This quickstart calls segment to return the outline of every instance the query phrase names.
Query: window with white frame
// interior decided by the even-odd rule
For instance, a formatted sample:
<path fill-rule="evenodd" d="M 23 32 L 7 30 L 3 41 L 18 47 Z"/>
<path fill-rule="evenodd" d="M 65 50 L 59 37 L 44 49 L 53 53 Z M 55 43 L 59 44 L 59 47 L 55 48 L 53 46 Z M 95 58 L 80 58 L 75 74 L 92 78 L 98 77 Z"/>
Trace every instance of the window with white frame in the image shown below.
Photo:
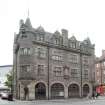
<path fill-rule="evenodd" d="M 20 48 L 20 55 L 31 55 L 31 48 Z"/>

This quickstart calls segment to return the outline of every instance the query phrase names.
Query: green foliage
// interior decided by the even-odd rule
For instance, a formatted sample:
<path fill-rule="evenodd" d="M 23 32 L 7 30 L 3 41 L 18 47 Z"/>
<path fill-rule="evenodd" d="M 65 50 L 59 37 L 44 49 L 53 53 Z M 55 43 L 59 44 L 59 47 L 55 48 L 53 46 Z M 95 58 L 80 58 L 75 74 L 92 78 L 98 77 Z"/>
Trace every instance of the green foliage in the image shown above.
<path fill-rule="evenodd" d="M 7 79 L 5 83 L 5 86 L 8 86 L 6 87 L 11 88 L 12 84 L 13 75 L 12 71 L 10 72 L 6 75 Z"/>

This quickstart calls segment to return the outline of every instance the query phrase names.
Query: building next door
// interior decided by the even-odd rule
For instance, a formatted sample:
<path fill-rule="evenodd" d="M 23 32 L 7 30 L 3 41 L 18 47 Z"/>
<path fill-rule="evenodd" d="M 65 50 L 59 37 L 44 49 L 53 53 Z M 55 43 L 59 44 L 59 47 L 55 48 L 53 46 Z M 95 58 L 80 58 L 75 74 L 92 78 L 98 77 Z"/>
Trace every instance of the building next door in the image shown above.
<path fill-rule="evenodd" d="M 68 91 L 68 97 L 71 98 L 69 97 L 73 98 L 80 97 L 79 94 L 79 86 L 76 84 L 71 84 L 70 86 L 69 84 Z"/>
<path fill-rule="evenodd" d="M 44 83 L 38 83 L 37 85 L 36 83 L 35 90 L 35 98 L 38 99 L 46 99 L 46 87 Z"/>

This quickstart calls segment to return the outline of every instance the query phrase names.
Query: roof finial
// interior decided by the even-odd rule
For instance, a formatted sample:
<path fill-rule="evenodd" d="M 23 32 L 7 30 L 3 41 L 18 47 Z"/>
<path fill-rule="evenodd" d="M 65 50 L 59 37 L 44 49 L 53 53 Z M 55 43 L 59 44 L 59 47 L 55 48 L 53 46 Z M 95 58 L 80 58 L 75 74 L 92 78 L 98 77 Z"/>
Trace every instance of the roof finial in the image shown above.
<path fill-rule="evenodd" d="M 29 19 L 29 0 L 27 0 L 27 16 Z"/>
<path fill-rule="evenodd" d="M 29 7 L 28 9 L 28 18 L 29 16 Z"/>

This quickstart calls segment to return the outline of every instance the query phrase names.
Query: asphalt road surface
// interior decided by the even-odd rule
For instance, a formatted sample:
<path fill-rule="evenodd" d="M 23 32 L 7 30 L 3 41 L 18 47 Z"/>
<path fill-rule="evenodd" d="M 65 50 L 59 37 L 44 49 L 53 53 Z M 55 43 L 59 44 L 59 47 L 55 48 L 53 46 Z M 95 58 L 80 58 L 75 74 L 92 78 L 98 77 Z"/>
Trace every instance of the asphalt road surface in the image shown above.
<path fill-rule="evenodd" d="M 30 101 L 19 101 L 17 100 L 13 101 L 1 100 L 0 98 L 0 105 L 105 105 L 105 97 L 100 97 L 97 99 L 74 99 L 60 100 L 48 100 L 50 101 L 46 100 L 42 100 Z"/>

